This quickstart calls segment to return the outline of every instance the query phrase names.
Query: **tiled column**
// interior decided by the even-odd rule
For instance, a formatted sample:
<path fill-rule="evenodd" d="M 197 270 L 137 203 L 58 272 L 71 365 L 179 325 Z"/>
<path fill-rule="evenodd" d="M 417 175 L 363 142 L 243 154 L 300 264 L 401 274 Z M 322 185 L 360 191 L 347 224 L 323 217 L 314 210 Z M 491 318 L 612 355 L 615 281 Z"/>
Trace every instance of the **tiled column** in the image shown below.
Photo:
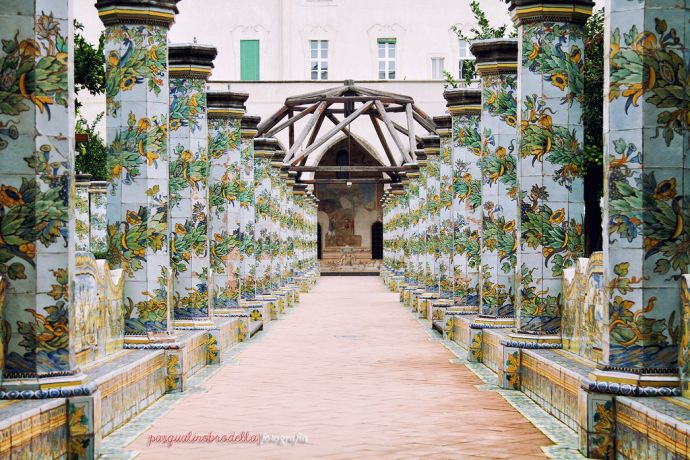
<path fill-rule="evenodd" d="M 90 224 L 89 213 L 90 209 L 89 202 L 89 188 L 92 176 L 87 174 L 78 174 L 76 177 L 76 188 L 74 209 L 75 241 L 75 251 L 90 251 Z"/>
<path fill-rule="evenodd" d="M 124 291 L 126 316 L 125 321 L 126 345 L 135 346 L 174 341 L 171 332 L 171 283 L 170 257 L 168 121 L 169 109 L 167 34 L 177 12 L 176 0 L 146 0 L 135 2 L 123 0 L 97 0 L 96 7 L 105 26 L 106 82 L 106 141 L 108 145 L 108 166 L 110 177 L 107 217 L 108 225 L 108 257 L 111 267 L 123 269 L 126 275 Z"/>
<path fill-rule="evenodd" d="M 574 265 L 579 257 L 584 256 L 584 183 L 585 161 L 583 149 L 584 135 L 581 106 L 584 96 L 584 24 L 591 12 L 593 1 L 515 1 L 511 7 L 513 19 L 518 29 L 521 56 L 518 73 L 519 103 L 518 111 L 519 145 L 518 179 L 520 186 L 520 213 L 518 225 L 518 262 L 519 278 L 516 304 L 517 334 L 511 336 L 513 342 L 552 347 L 561 344 L 560 329 L 563 269 Z"/>
<path fill-rule="evenodd" d="M 242 209 L 249 205 L 248 192 L 242 181 L 242 159 L 241 120 L 245 113 L 245 103 L 248 98 L 247 94 L 222 91 L 207 92 L 209 128 L 209 219 L 210 261 L 213 274 L 213 284 L 210 288 L 214 315 L 226 315 L 228 310 L 239 308 L 241 260 L 241 219 Z"/>
<path fill-rule="evenodd" d="M 474 42 L 471 49 L 476 58 L 477 70 L 481 78 L 482 101 L 480 130 L 481 134 L 481 184 L 482 212 L 481 247 L 481 288 L 480 295 L 481 315 L 475 323 L 495 327 L 513 326 L 517 240 L 516 230 L 518 187 L 517 180 L 516 75 L 518 46 L 516 40 L 504 39 L 493 39 Z"/>
<path fill-rule="evenodd" d="M 411 179 L 411 188 L 416 188 L 416 194 L 413 190 L 414 195 L 415 207 L 412 214 L 413 220 L 416 224 L 416 234 L 419 236 L 413 245 L 413 250 L 414 256 L 412 261 L 414 273 L 413 283 L 404 287 L 401 291 L 401 300 L 405 306 L 412 308 L 412 311 L 417 311 L 418 307 L 418 296 L 425 292 L 426 270 L 426 264 L 428 253 L 428 231 L 430 220 L 427 210 L 428 180 L 428 162 L 426 153 L 422 150 L 418 150 L 416 153 L 419 177 Z M 391 194 L 393 190 L 391 187 Z"/>
<path fill-rule="evenodd" d="M 687 373 L 687 362 L 678 359 L 680 347 L 682 357 L 687 347 L 687 334 L 681 336 L 683 290 L 680 285 L 690 259 L 688 220 L 688 139 L 687 95 L 688 53 L 686 46 L 689 7 L 680 2 L 608 0 L 607 4 L 605 34 L 606 39 L 604 117 L 604 296 L 608 309 L 606 333 L 603 339 L 603 367 L 589 374 L 589 390 L 583 397 L 591 408 L 596 401 L 618 394 L 662 395 L 679 394 L 677 366 L 682 379 Z M 600 457 L 615 446 L 611 427 L 606 431 L 598 430 L 593 409 L 582 422 L 582 450 L 589 455 Z"/>
<path fill-rule="evenodd" d="M 453 169 L 452 156 L 453 152 L 452 143 L 452 120 L 450 116 L 434 117 L 437 128 L 437 133 L 440 137 L 439 164 L 439 209 L 437 209 L 439 226 L 438 237 L 438 264 L 439 293 L 440 299 L 445 300 L 452 304 L 453 298 L 453 217 L 452 213 L 453 197 Z"/>
<path fill-rule="evenodd" d="M 427 168 L 426 185 L 426 208 L 421 211 L 426 214 L 426 248 L 425 267 L 424 292 L 419 298 L 417 307 L 419 311 L 420 317 L 427 317 L 432 299 L 439 298 L 439 291 L 440 221 L 440 138 L 436 135 L 422 137 Z"/>
<path fill-rule="evenodd" d="M 89 188 L 90 206 L 90 251 L 97 255 L 101 255 L 106 253 L 107 249 L 107 192 L 108 183 L 100 181 L 92 181 Z"/>
<path fill-rule="evenodd" d="M 408 242 L 409 256 L 405 262 L 405 269 L 403 285 L 406 289 L 416 288 L 418 286 L 417 265 L 417 260 L 419 256 L 419 242 L 418 219 L 419 199 L 420 177 L 419 171 L 408 172 L 409 185 L 407 186 L 408 198 L 408 206 L 406 213 L 408 217 L 407 221 L 406 238 Z"/>
<path fill-rule="evenodd" d="M 269 292 L 271 285 L 271 233 L 272 229 L 271 206 L 271 162 L 278 144 L 275 139 L 257 138 L 254 143 L 255 208 L 256 214 L 255 235 L 257 264 L 256 277 L 256 295 L 263 295 Z"/>
<path fill-rule="evenodd" d="M 215 47 L 195 44 L 176 44 L 169 47 L 170 105 L 169 131 L 170 139 L 169 188 L 170 198 L 171 234 L 170 254 L 172 271 L 174 275 L 173 308 L 174 326 L 179 327 L 207 327 L 213 325 L 209 300 L 210 256 L 208 223 L 209 203 L 209 162 L 206 82 L 211 75 L 217 51 Z"/>
<path fill-rule="evenodd" d="M 293 191 L 296 215 L 296 229 L 297 233 L 296 242 L 296 246 L 298 258 L 298 270 L 296 276 L 296 280 L 300 288 L 300 292 L 304 292 L 302 287 L 306 277 L 307 240 L 308 225 L 305 212 L 305 208 L 306 184 L 294 184 Z"/>
<path fill-rule="evenodd" d="M 257 260 L 256 277 L 256 292 L 255 299 L 264 303 L 264 320 L 277 319 L 276 298 L 271 296 L 272 282 L 275 277 L 273 271 L 274 221 L 275 207 L 272 192 L 273 186 L 271 176 L 273 168 L 272 159 L 278 147 L 278 140 L 271 138 L 257 138 L 254 142 L 254 171 L 256 224 L 255 225 L 255 251 Z"/>
<path fill-rule="evenodd" d="M 453 276 L 453 299 L 456 306 L 464 307 L 467 312 L 479 312 L 481 255 L 480 251 L 482 220 L 481 171 L 480 167 L 481 151 L 480 117 L 481 111 L 481 91 L 472 89 L 457 89 L 444 92 L 448 108 L 452 118 L 452 208 L 453 254 L 452 258 Z"/>
<path fill-rule="evenodd" d="M 253 300 L 256 294 L 256 271 L 257 265 L 255 232 L 256 214 L 255 206 L 254 139 L 257 133 L 257 128 L 260 118 L 255 116 L 245 115 L 241 121 L 241 164 L 240 171 L 241 185 L 244 192 L 241 196 L 240 223 L 240 257 L 241 261 L 240 274 L 240 302 Z"/>
<path fill-rule="evenodd" d="M 72 12 L 69 0 L 57 0 L 49 3 L 32 1 L 14 2 L 0 10 L 0 35 L 3 45 L 0 60 L 3 64 L 3 102 L 0 107 L 0 213 L 2 224 L 0 231 L 0 275 L 6 283 L 4 318 L 9 329 L 2 339 L 7 341 L 0 399 L 18 399 L 20 394 L 13 390 L 26 390 L 21 398 L 50 397 L 60 396 L 60 385 L 68 395 L 84 379 L 76 365 L 74 348 L 69 339 L 77 320 L 69 293 L 75 266 L 74 254 L 75 242 L 69 235 L 74 235 L 74 183 L 73 116 L 74 112 L 72 36 Z"/>

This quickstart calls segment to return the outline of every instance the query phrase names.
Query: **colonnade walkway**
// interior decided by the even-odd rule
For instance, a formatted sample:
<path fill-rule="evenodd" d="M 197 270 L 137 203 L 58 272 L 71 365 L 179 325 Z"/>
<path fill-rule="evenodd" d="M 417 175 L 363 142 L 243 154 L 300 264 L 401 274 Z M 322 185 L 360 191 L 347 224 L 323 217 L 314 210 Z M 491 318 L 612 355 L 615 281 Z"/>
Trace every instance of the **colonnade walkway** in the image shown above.
<path fill-rule="evenodd" d="M 194 391 L 185 394 L 148 423 L 136 419 L 122 430 L 138 430 L 134 441 L 121 448 L 138 454 L 137 459 L 202 458 L 206 459 L 253 458 L 543 458 L 542 447 L 553 444 L 497 392 L 482 390 L 482 381 L 426 330 L 399 304 L 397 295 L 387 290 L 378 277 L 323 277 L 311 293 L 302 295 L 302 301 L 284 319 L 274 322 L 260 336 L 243 346 Z M 163 444 L 161 435 L 185 435 L 189 433 L 223 435 L 246 432 L 252 435 L 301 435 L 294 446 L 273 444 L 255 445 L 240 443 L 175 442 L 170 448 Z M 117 432 L 113 436 L 128 439 Z"/>

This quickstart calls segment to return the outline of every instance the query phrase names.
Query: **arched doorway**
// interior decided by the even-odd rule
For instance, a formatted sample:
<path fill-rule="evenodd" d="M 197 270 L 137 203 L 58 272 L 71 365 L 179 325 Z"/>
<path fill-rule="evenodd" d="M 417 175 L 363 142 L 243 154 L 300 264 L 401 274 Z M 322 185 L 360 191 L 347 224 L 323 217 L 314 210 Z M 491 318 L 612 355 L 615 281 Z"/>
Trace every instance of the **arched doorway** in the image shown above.
<path fill-rule="evenodd" d="M 296 184 L 304 186 L 318 198 L 318 222 L 320 226 L 317 247 L 322 274 L 364 273 L 374 274 L 379 272 L 382 256 L 382 229 L 375 225 L 383 220 L 382 199 L 384 187 L 402 182 L 407 172 L 417 170 L 416 153 L 423 145 L 421 135 L 436 132 L 435 122 L 417 106 L 411 97 L 358 86 L 351 80 L 346 80 L 342 86 L 287 98 L 283 106 L 258 126 L 257 138 L 281 138 L 285 144 L 282 167 L 293 175 Z M 327 128 L 328 122 L 334 126 Z"/>
<path fill-rule="evenodd" d="M 378 221 L 372 225 L 371 230 L 371 254 L 372 260 L 379 260 L 383 259 L 383 226 L 382 222 Z"/>

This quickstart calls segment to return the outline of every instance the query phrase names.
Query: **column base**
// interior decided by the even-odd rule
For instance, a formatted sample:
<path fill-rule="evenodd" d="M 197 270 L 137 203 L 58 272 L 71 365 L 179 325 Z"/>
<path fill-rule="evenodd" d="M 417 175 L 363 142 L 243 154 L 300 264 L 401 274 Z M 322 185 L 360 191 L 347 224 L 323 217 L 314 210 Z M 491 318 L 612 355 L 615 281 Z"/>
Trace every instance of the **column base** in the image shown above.
<path fill-rule="evenodd" d="M 27 378 L 5 379 L 2 382 L 0 394 L 0 400 L 31 399 L 64 398 L 68 397 L 89 395 L 96 389 L 86 384 L 87 376 L 79 370 L 73 374 L 44 377 Z"/>
<path fill-rule="evenodd" d="M 479 315 L 480 310 L 479 306 L 465 305 L 453 305 L 454 309 L 454 311 L 461 315 Z"/>
<path fill-rule="evenodd" d="M 125 335 L 124 344 L 124 349 L 158 349 L 179 348 L 179 343 L 177 343 L 177 338 L 174 333 L 167 331 L 161 332 L 150 332 L 146 335 Z"/>
<path fill-rule="evenodd" d="M 668 373 L 654 373 L 641 371 L 640 373 L 627 372 L 623 370 L 607 369 L 598 370 L 588 373 L 587 387 L 586 389 L 591 392 L 603 393 L 626 396 L 681 396 L 680 381 L 678 374 Z"/>
<path fill-rule="evenodd" d="M 424 292 L 418 299 L 417 310 L 419 314 L 418 317 L 424 319 L 428 319 L 430 312 L 431 307 L 431 303 L 439 298 L 439 294 L 431 292 Z"/>
<path fill-rule="evenodd" d="M 560 335 L 545 335 L 528 334 L 517 332 L 510 334 L 508 339 L 502 342 L 503 345 L 516 348 L 537 349 L 562 349 L 562 339 Z"/>
<path fill-rule="evenodd" d="M 214 322 L 209 318 L 191 318 L 187 319 L 181 319 L 173 321 L 173 325 L 174 329 L 183 329 L 187 330 L 192 329 L 207 329 L 215 326 Z"/>
<path fill-rule="evenodd" d="M 510 328 L 514 327 L 515 323 L 514 318 L 506 318 L 481 315 L 477 316 L 469 327 L 477 329 L 490 328 L 496 329 L 503 328 Z"/>

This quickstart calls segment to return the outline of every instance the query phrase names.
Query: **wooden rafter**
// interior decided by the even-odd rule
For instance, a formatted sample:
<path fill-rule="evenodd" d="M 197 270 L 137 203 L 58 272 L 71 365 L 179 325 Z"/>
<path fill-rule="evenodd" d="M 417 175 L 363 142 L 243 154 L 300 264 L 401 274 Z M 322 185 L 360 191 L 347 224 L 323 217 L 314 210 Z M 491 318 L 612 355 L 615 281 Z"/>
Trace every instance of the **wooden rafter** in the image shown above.
<path fill-rule="evenodd" d="M 291 127 L 297 122 L 308 115 L 312 113 L 319 107 L 319 103 L 315 103 L 298 114 L 298 115 L 290 117 L 290 115 L 288 120 L 277 126 L 272 127 L 266 132 L 265 137 L 274 137 L 278 133 L 288 127 Z M 289 109 L 287 113 L 291 114 L 293 111 Z"/>
<path fill-rule="evenodd" d="M 401 153 L 403 158 L 408 162 L 412 162 L 412 159 L 406 147 L 399 138 L 395 128 L 392 121 L 386 112 L 385 108 L 380 101 L 375 101 L 376 108 L 379 115 L 388 129 L 390 134 Z"/>
<path fill-rule="evenodd" d="M 259 124 L 258 129 L 257 137 L 263 137 L 266 132 L 273 127 L 283 119 L 288 113 L 289 109 L 284 105 L 280 110 L 263 122 Z"/>
<path fill-rule="evenodd" d="M 409 165 L 403 166 L 292 166 L 288 169 L 292 171 L 301 172 L 379 172 L 395 172 L 408 171 L 417 169 L 416 167 Z"/>
<path fill-rule="evenodd" d="M 398 163 L 393 156 L 391 150 L 378 122 L 378 119 L 374 115 L 370 113 L 370 118 L 383 149 L 391 165 L 394 166 L 398 165 Z"/>
<path fill-rule="evenodd" d="M 305 128 L 301 132 L 298 137 L 285 156 L 283 161 L 286 162 L 291 159 L 294 155 L 301 147 L 307 136 L 314 126 L 318 119 L 327 107 L 328 103 L 324 101 L 317 105 L 316 112 L 316 116 L 312 117 Z"/>
<path fill-rule="evenodd" d="M 416 160 L 415 152 L 417 145 L 417 141 L 415 136 L 414 125 L 413 113 L 412 104 L 409 102 L 406 106 L 406 113 L 408 128 L 409 151 L 412 158 Z"/>
<path fill-rule="evenodd" d="M 375 103 L 375 101 L 369 101 L 363 105 L 349 116 L 342 121 L 336 126 L 306 149 L 298 156 L 290 161 L 293 165 L 299 162 L 303 158 L 307 157 L 312 152 L 318 148 L 326 142 L 332 137 L 362 114 L 369 110 Z"/>

